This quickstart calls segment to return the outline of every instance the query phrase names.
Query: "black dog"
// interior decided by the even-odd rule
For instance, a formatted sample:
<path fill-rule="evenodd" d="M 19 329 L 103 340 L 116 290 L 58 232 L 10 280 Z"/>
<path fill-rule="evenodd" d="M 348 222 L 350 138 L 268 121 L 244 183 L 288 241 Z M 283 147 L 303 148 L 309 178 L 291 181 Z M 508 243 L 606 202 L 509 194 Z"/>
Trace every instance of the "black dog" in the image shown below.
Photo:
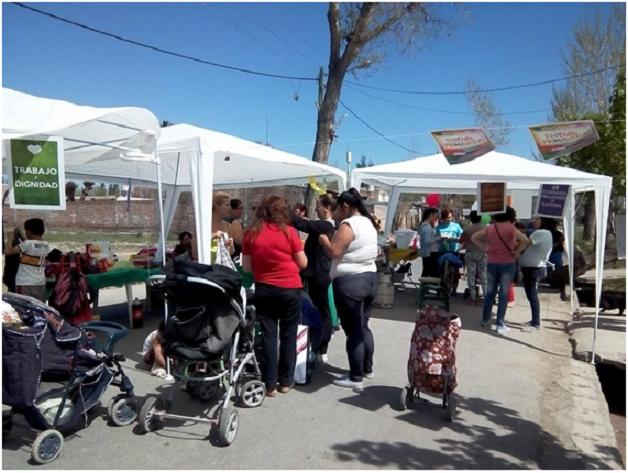
<path fill-rule="evenodd" d="M 619 310 L 618 315 L 622 316 L 625 310 L 626 304 L 626 296 L 625 292 L 610 290 L 601 292 L 600 303 L 601 312 L 608 310 Z M 595 307 L 595 288 L 591 286 L 582 287 L 576 288 L 576 294 L 577 292 L 579 302 L 589 307 Z"/>

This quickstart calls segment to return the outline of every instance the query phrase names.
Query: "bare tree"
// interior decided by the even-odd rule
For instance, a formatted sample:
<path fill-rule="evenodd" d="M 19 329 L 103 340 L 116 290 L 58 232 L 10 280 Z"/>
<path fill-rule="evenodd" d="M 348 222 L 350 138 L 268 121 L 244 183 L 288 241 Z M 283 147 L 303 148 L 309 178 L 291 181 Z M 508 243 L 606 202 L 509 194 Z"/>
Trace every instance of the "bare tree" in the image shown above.
<path fill-rule="evenodd" d="M 442 6 L 436 3 L 335 3 L 331 2 L 328 11 L 328 20 L 330 35 L 330 51 L 327 77 L 325 85 L 319 88 L 319 97 L 316 139 L 312 159 L 317 162 L 327 163 L 332 143 L 335 136 L 335 117 L 341 94 L 343 80 L 348 72 L 355 73 L 381 63 L 384 59 L 384 50 L 391 45 L 396 46 L 404 53 L 424 45 L 427 39 L 435 37 L 445 24 L 437 12 Z M 308 213 L 312 214 L 315 202 L 315 193 L 308 187 L 306 198 Z"/>
<path fill-rule="evenodd" d="M 613 93 L 617 72 L 613 67 L 625 64 L 625 33 L 626 25 L 624 4 L 613 4 L 611 12 L 606 19 L 599 13 L 592 18 L 585 19 L 575 27 L 572 40 L 563 54 L 563 69 L 568 76 L 578 76 L 570 79 L 562 86 L 553 88 L 552 108 L 554 121 L 567 121 L 592 113 L 609 114 L 609 99 Z M 604 71 L 595 74 L 583 75 L 594 71 Z"/>
<path fill-rule="evenodd" d="M 468 79 L 465 84 L 465 96 L 474 113 L 476 121 L 476 125 L 482 127 L 496 147 L 506 146 L 509 142 L 509 136 L 511 132 L 511 126 L 510 122 L 506 120 L 496 107 L 493 100 L 493 96 L 487 92 L 482 91 L 482 88 L 472 79 Z"/>

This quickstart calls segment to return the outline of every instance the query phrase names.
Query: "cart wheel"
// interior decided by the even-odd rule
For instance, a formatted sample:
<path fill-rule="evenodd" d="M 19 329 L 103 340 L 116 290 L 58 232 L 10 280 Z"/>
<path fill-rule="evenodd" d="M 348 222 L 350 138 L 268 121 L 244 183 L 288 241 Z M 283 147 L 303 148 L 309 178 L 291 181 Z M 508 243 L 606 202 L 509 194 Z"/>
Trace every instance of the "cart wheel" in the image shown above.
<path fill-rule="evenodd" d="M 207 402 L 214 398 L 218 391 L 218 382 L 211 382 L 205 381 L 207 382 L 200 382 L 196 390 L 196 394 L 201 401 Z"/>
<path fill-rule="evenodd" d="M 36 463 L 41 464 L 48 463 L 56 459 L 59 455 L 63 446 L 64 440 L 62 435 L 58 430 L 50 429 L 42 432 L 37 436 L 32 446 L 32 458 Z"/>
<path fill-rule="evenodd" d="M 454 421 L 456 413 L 456 404 L 457 406 L 456 398 L 453 394 L 449 394 L 448 398 L 447 411 L 447 419 L 450 421 Z"/>
<path fill-rule="evenodd" d="M 109 417 L 116 426 L 124 426 L 129 425 L 137 419 L 138 415 L 138 407 L 133 397 L 123 394 L 119 394 L 112 398 L 108 406 L 108 411 Z"/>
<path fill-rule="evenodd" d="M 228 406 L 221 410 L 218 427 L 219 442 L 224 446 L 229 446 L 234 441 L 238 431 L 239 423 L 239 416 L 237 410 L 231 406 Z"/>
<path fill-rule="evenodd" d="M 159 422 L 155 415 L 158 408 L 158 399 L 154 397 L 149 397 L 143 405 L 139 415 L 138 421 L 141 427 L 145 433 L 155 431 L 159 426 Z"/>
<path fill-rule="evenodd" d="M 266 394 L 265 384 L 259 380 L 255 379 L 250 379 L 241 384 L 240 391 L 240 398 L 243 405 L 250 408 L 257 407 L 263 404 Z"/>
<path fill-rule="evenodd" d="M 407 405 L 413 400 L 412 388 L 406 386 L 401 389 L 398 401 L 397 408 L 398 410 L 403 411 L 407 409 Z"/>

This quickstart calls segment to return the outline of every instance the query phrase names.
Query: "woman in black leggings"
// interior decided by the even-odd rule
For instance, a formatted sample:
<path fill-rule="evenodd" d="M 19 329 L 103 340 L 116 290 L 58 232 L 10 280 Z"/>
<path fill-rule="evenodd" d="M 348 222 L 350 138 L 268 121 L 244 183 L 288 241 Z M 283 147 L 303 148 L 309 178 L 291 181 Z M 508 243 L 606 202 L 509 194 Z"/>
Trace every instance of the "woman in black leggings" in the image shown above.
<path fill-rule="evenodd" d="M 330 241 L 326 235 L 320 235 L 319 241 L 332 260 L 330 275 L 332 279 L 334 298 L 342 327 L 347 337 L 346 346 L 349 362 L 349 375 L 332 381 L 337 385 L 359 390 L 363 388 L 363 377 L 373 378 L 374 337 L 368 325 L 371 307 L 376 295 L 377 279 L 375 261 L 377 254 L 377 229 L 373 216 L 366 210 L 361 196 L 356 189 L 352 188 L 340 195 L 337 201 L 336 212 L 336 220 L 341 222 L 338 230 Z"/>

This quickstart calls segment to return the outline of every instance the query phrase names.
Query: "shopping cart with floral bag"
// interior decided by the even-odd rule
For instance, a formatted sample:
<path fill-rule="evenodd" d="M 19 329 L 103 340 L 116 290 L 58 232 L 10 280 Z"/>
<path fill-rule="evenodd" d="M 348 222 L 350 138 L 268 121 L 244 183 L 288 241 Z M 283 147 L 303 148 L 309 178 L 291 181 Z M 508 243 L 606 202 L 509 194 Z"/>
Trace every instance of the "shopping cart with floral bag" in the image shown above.
<path fill-rule="evenodd" d="M 433 306 L 429 305 L 419 311 L 412 335 L 408 363 L 408 386 L 402 388 L 398 401 L 398 410 L 404 410 L 415 400 L 424 405 L 446 409 L 448 420 L 453 421 L 456 414 L 456 400 L 453 392 L 457 385 L 457 375 L 455 351 L 457 341 L 461 328 L 461 320 L 459 316 Z M 442 396 L 442 400 L 439 404 L 420 397 L 420 393 L 432 395 Z"/>

